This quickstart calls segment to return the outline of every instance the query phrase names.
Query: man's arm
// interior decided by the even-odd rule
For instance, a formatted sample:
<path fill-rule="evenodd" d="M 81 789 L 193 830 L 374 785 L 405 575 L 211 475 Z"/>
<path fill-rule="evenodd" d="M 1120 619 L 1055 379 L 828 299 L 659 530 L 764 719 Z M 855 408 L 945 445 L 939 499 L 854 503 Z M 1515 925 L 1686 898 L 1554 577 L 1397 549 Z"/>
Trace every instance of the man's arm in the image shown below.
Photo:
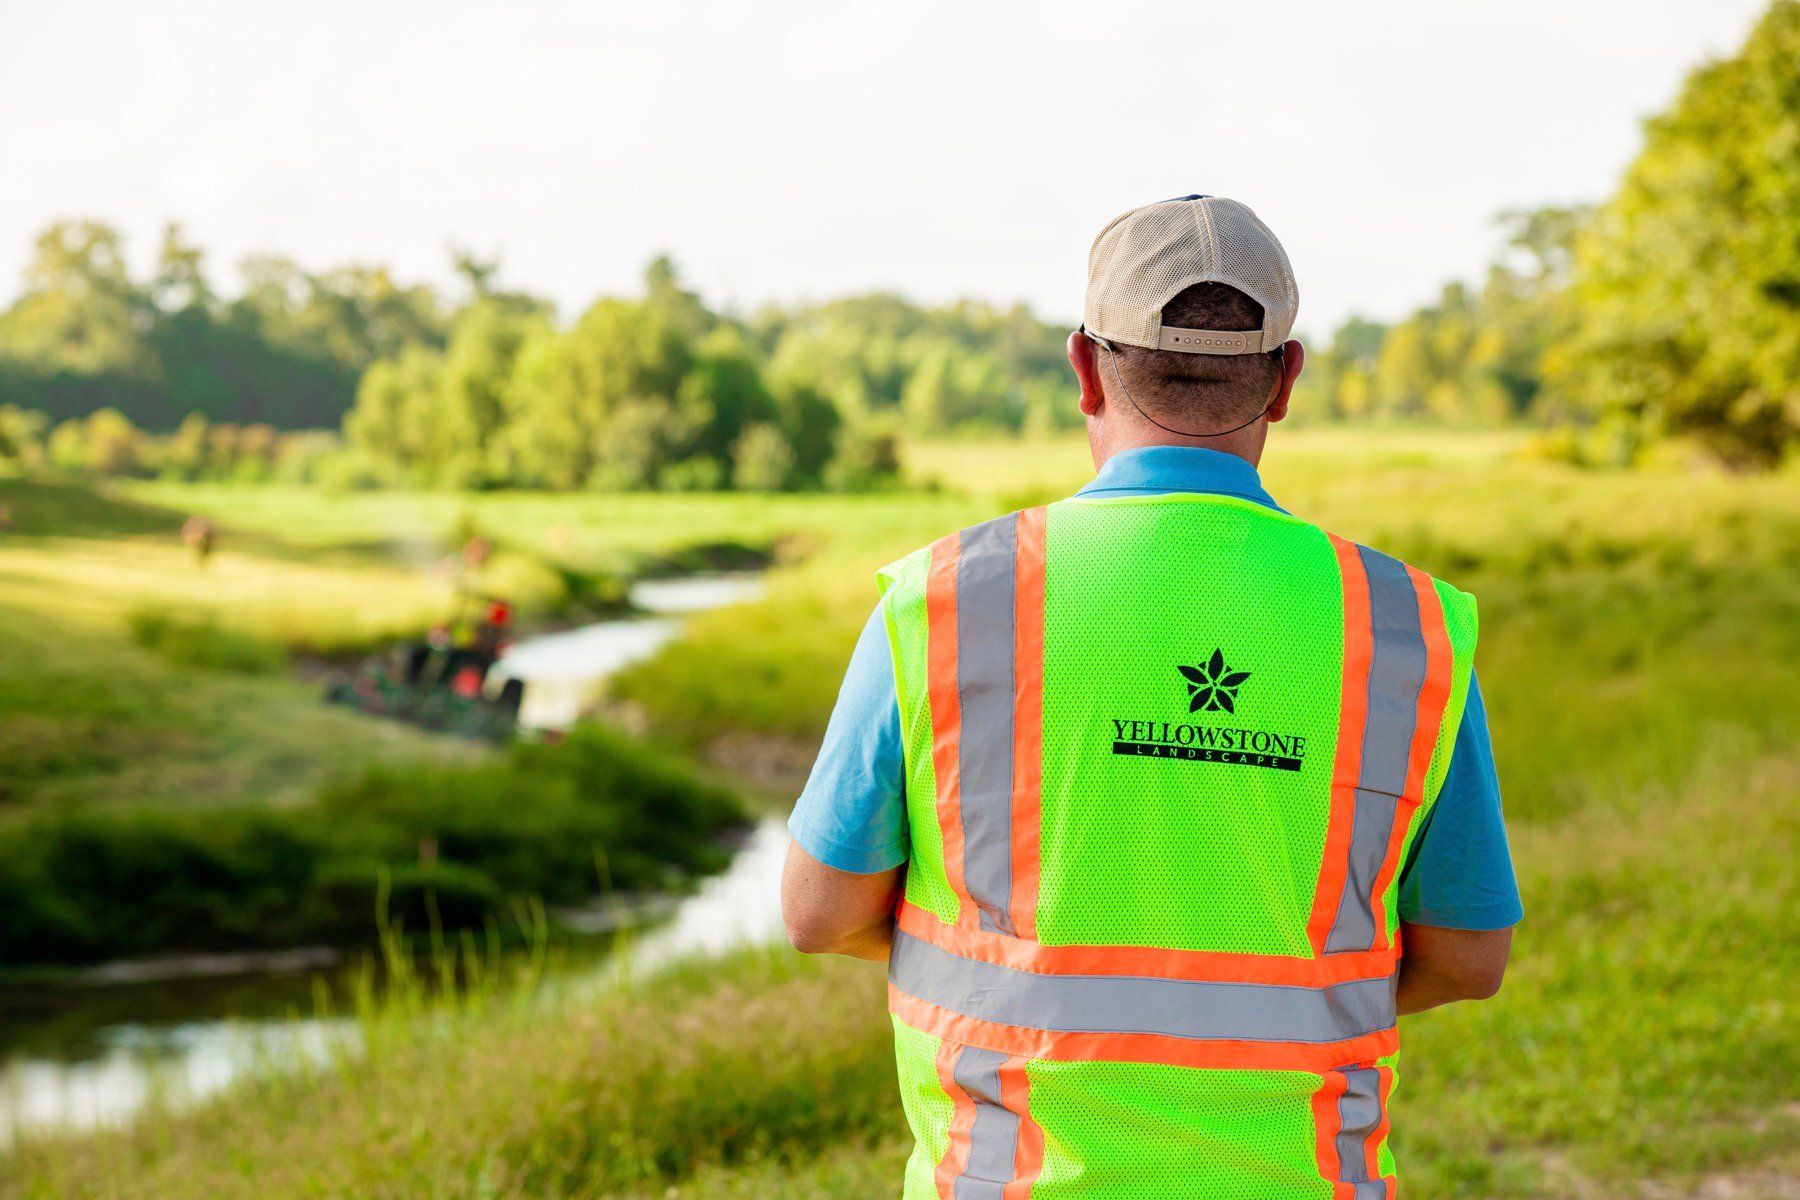
<path fill-rule="evenodd" d="M 1401 877 L 1399 895 L 1402 953 L 1399 992 L 1399 1012 L 1412 1013 L 1459 1000 L 1486 999 L 1499 989 L 1509 957 L 1513 928 L 1523 915 L 1504 827 L 1499 786 L 1479 683 L 1472 679 L 1449 768 L 1436 802 L 1421 829 Z"/>
<path fill-rule="evenodd" d="M 891 942 L 893 914 L 909 851 L 904 806 L 904 772 L 902 739 L 891 656 L 883 614 L 877 605 L 856 645 L 815 766 L 788 825 L 795 841 L 788 854 L 782 881 L 782 908 L 790 942 L 803 953 L 839 953 L 885 962 Z"/>
<path fill-rule="evenodd" d="M 903 866 L 871 874 L 856 874 L 828 867 L 795 842 L 789 849 L 782 878 L 782 910 L 788 938 L 795 949 L 806 954 L 832 953 L 885 962 L 891 947 L 895 908 L 904 873 Z"/>
<path fill-rule="evenodd" d="M 1398 1012 L 1403 1015 L 1462 1000 L 1478 1000 L 1492 997 L 1500 988 L 1510 952 L 1512 929 L 1466 930 L 1402 923 L 1402 952 L 1398 996 Z"/>

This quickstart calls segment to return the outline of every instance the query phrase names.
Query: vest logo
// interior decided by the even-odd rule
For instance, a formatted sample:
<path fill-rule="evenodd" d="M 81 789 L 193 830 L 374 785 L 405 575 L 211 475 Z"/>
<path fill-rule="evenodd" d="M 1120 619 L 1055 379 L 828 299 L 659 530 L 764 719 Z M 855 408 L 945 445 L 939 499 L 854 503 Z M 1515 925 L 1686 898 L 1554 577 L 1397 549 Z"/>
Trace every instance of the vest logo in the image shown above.
<path fill-rule="evenodd" d="M 1298 772 L 1304 764 L 1306 741 L 1303 735 L 1278 733 L 1269 730 L 1186 723 L 1167 720 L 1131 720 L 1112 718 L 1114 755 L 1214 763 Z M 1215 648 L 1210 657 L 1198 665 L 1177 664 L 1175 668 L 1183 681 L 1188 714 L 1237 714 L 1240 690 L 1251 677 L 1251 671 L 1234 668 L 1226 662 L 1222 649 Z"/>
<path fill-rule="evenodd" d="M 1237 690 L 1250 676 L 1249 672 L 1228 670 L 1220 649 L 1215 648 L 1208 662 L 1199 666 L 1178 665 L 1177 669 L 1186 680 L 1190 713 L 1213 711 L 1235 712 Z"/>

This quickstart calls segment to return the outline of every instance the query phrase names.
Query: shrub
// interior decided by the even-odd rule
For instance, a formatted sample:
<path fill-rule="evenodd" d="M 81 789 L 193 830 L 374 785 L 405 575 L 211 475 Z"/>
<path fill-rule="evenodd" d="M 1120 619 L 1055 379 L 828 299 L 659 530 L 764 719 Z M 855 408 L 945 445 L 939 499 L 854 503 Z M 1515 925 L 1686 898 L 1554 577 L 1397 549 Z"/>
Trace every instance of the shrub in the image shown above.
<path fill-rule="evenodd" d="M 689 875 L 719 869 L 728 858 L 716 837 L 745 814 L 735 797 L 656 753 L 601 728 L 580 728 L 561 746 L 518 744 L 508 759 L 465 767 L 380 767 L 325 790 L 315 804 L 295 809 L 240 808 L 200 811 L 88 809 L 49 815 L 0 829 L 0 962 L 72 962 L 181 950 L 229 950 L 370 939 L 377 933 L 376 906 L 385 891 L 389 915 L 413 931 L 424 927 L 432 906 L 446 929 L 477 927 L 491 917 L 507 925 L 513 900 L 533 895 L 553 903 L 575 903 L 607 885 L 633 889 L 673 886 Z"/>
<path fill-rule="evenodd" d="M 733 484 L 737 489 L 755 491 L 776 491 L 788 486 L 796 471 L 796 455 L 779 428 L 769 423 L 756 423 L 749 426 L 734 445 Z"/>

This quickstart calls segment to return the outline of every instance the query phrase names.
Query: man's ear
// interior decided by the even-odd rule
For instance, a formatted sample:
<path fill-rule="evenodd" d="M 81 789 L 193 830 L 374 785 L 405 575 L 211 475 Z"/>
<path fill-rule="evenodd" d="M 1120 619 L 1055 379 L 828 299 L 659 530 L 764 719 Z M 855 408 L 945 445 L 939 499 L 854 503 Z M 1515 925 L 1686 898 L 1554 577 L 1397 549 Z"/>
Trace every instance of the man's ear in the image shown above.
<path fill-rule="evenodd" d="M 1292 390 L 1303 368 L 1305 355 L 1302 344 L 1297 340 L 1289 340 L 1283 345 L 1280 363 L 1281 372 L 1274 386 L 1273 394 L 1267 409 L 1267 420 L 1272 423 L 1282 420 L 1288 412 Z"/>
<path fill-rule="evenodd" d="M 1099 351 L 1095 344 L 1077 331 L 1069 335 L 1066 348 L 1068 359 L 1077 378 L 1080 390 L 1079 407 L 1084 416 L 1091 417 L 1098 415 L 1104 403 L 1104 395 L 1100 385 L 1098 356 Z"/>

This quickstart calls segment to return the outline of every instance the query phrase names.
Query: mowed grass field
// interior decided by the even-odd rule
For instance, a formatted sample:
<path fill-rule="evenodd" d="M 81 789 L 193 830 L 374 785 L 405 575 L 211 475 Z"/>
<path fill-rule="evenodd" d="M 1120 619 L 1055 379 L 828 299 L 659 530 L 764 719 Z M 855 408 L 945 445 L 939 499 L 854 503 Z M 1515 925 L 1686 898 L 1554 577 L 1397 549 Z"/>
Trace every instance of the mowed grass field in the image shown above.
<path fill-rule="evenodd" d="M 1506 986 L 1496 999 L 1408 1018 L 1394 1137 L 1410 1197 L 1791 1197 L 1800 1187 L 1800 604 L 1800 477 L 1733 477 L 1675 469 L 1595 473 L 1529 459 L 1514 438 L 1314 430 L 1275 439 L 1264 476 L 1277 499 L 1298 514 L 1405 557 L 1475 593 L 1482 603 L 1481 671 L 1527 912 Z M 309 1079 L 264 1082 L 191 1112 L 155 1115 L 120 1133 L 27 1142 L 0 1163 L 0 1196 L 862 1197 L 892 1194 L 905 1148 L 892 1083 L 878 969 L 770 951 L 703 965 L 599 999 L 481 1005 L 424 1022 L 398 1012 L 366 1017 L 371 1053 Z M 467 507 L 500 538 L 595 563 L 619 553 L 719 541 L 779 545 L 785 558 L 764 601 L 698 617 L 676 643 L 618 680 L 616 692 L 658 729 L 703 748 L 725 740 L 806 746 L 821 732 L 850 643 L 873 601 L 873 567 L 955 526 L 1066 492 L 1084 477 L 1084 447 L 1060 443 L 915 447 L 915 490 L 872 497 L 343 496 L 319 503 L 317 546 L 442 526 Z M 303 545 L 316 505 L 298 492 L 146 487 L 132 497 L 172 511 L 214 511 L 243 533 Z"/>
<path fill-rule="evenodd" d="M 383 556 L 348 548 L 293 547 L 274 538 L 224 533 L 219 551 L 202 570 L 179 539 L 183 512 L 69 484 L 0 479 L 0 503 L 11 517 L 0 546 L 0 820 L 52 809 L 108 804 L 196 806 L 252 800 L 277 804 L 298 803 L 332 772 L 375 760 L 466 758 L 465 747 L 321 705 L 318 685 L 280 669 L 282 652 L 365 641 L 426 626 L 449 609 L 451 592 L 418 568 L 404 568 Z M 223 630 L 240 654 L 223 669 L 199 669 L 132 637 L 132 619 L 156 613 Z"/>

